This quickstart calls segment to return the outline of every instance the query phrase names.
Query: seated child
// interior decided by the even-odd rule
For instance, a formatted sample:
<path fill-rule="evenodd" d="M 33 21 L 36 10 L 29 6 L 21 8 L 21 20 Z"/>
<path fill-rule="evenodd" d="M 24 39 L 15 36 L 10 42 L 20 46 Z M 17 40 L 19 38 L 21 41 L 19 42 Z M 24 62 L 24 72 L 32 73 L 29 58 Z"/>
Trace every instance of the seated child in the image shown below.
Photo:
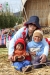
<path fill-rule="evenodd" d="M 27 50 L 28 48 L 31 55 L 32 59 L 31 61 L 34 66 L 34 68 L 41 68 L 44 63 L 41 62 L 41 58 L 40 57 L 44 52 L 44 44 L 42 42 L 43 36 L 43 32 L 40 30 L 35 30 L 33 34 L 32 41 L 27 44 Z M 46 59 L 47 59 L 47 58 L 46 57 Z"/>
<path fill-rule="evenodd" d="M 30 55 L 28 54 L 30 53 L 26 52 L 26 47 L 25 42 L 23 38 L 18 39 L 15 43 L 14 50 L 14 52 L 12 58 L 13 66 L 16 66 L 16 69 L 22 71 L 26 72 L 31 70 L 31 62 L 30 61 L 25 59 L 25 58 Z"/>

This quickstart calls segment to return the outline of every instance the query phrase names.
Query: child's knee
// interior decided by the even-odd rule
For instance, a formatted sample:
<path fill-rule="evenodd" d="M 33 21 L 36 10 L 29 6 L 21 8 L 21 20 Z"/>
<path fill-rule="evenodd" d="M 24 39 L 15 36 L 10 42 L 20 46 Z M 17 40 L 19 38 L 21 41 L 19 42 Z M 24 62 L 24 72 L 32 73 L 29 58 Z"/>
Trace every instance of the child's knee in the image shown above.
<path fill-rule="evenodd" d="M 23 62 L 25 63 L 23 64 L 27 65 L 31 65 L 31 62 L 27 60 Z"/>
<path fill-rule="evenodd" d="M 21 71 L 23 66 L 21 66 L 23 65 L 17 62 L 16 62 L 14 63 L 13 64 L 13 65 L 16 70 L 20 70 Z"/>

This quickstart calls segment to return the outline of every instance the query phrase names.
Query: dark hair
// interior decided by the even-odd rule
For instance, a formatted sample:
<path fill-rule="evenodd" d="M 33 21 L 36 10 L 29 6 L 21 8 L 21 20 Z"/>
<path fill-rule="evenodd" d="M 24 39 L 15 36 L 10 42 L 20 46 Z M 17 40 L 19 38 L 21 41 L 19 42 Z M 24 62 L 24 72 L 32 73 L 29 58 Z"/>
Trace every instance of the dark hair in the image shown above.
<path fill-rule="evenodd" d="M 40 29 L 34 24 L 30 23 L 25 27 L 29 27 L 27 26 L 32 25 L 36 27 L 36 29 Z"/>

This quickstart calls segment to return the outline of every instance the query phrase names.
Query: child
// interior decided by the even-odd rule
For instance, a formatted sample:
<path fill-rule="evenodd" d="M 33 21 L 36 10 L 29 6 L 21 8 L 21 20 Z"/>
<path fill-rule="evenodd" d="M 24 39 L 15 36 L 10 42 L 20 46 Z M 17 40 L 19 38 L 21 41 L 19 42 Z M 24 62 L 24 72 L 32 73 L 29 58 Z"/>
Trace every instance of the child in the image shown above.
<path fill-rule="evenodd" d="M 12 55 L 13 66 L 16 66 L 16 69 L 22 71 L 26 72 L 31 70 L 31 66 L 29 65 L 31 65 L 30 61 L 25 59 L 25 57 L 29 56 L 29 53 L 26 52 L 25 42 L 23 38 L 19 38 L 21 39 L 18 39 L 15 43 L 13 57 Z"/>
<path fill-rule="evenodd" d="M 43 36 L 43 32 L 40 30 L 35 30 L 33 34 L 32 41 L 27 44 L 27 48 L 29 49 L 32 59 L 32 61 L 31 61 L 34 66 L 34 68 L 38 68 L 42 67 L 43 63 L 41 61 L 41 57 L 40 57 L 44 52 L 44 44 L 42 42 Z M 46 59 L 47 59 L 47 58 L 46 57 Z"/>

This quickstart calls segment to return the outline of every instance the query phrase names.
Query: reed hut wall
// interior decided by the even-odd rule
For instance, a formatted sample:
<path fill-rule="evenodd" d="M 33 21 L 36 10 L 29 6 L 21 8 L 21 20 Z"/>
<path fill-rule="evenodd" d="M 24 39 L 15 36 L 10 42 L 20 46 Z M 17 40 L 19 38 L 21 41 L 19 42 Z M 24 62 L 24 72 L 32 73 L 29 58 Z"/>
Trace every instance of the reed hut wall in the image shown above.
<path fill-rule="evenodd" d="M 24 6 L 25 10 L 25 13 L 23 9 L 24 17 L 25 19 L 27 14 L 27 16 L 28 20 L 30 16 L 34 16 L 34 15 L 39 17 L 40 21 L 40 25 L 43 26 L 50 26 L 50 0 L 27 0 Z"/>

